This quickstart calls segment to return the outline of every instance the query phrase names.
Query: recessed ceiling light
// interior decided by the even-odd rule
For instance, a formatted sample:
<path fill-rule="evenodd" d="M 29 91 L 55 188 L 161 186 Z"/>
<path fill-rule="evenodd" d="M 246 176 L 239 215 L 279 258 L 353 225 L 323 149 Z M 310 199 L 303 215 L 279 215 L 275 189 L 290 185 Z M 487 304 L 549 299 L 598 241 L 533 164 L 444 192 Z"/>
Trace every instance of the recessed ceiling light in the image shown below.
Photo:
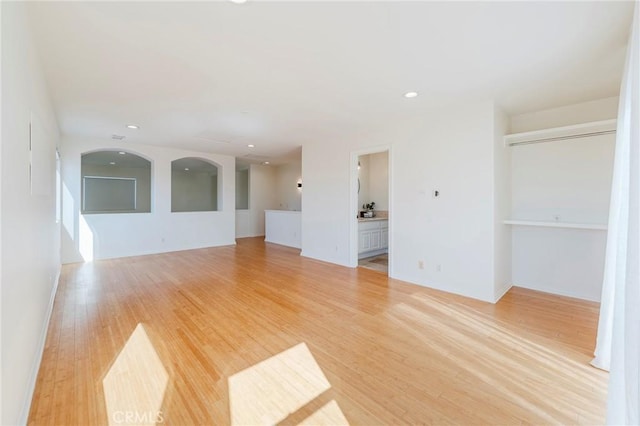
<path fill-rule="evenodd" d="M 242 4 L 247 2 L 247 0 L 229 0 L 232 2 L 236 4 Z"/>
<path fill-rule="evenodd" d="M 268 162 L 270 161 L 266 161 L 262 164 L 267 165 L 271 164 Z"/>
<path fill-rule="evenodd" d="M 405 99 L 406 98 L 414 98 L 418 96 L 418 93 L 416 92 L 408 92 L 404 94 Z"/>
<path fill-rule="evenodd" d="M 139 129 L 139 126 L 130 124 L 130 125 L 125 126 L 130 129 Z"/>
<path fill-rule="evenodd" d="M 254 148 L 256 146 L 254 144 L 253 144 L 246 145 L 250 148 Z"/>
<path fill-rule="evenodd" d="M 123 155 L 127 154 L 123 151 L 117 152 L 121 155 Z"/>
<path fill-rule="evenodd" d="M 188 171 L 189 171 L 189 168 L 186 168 L 183 170 Z"/>
<path fill-rule="evenodd" d="M 117 163 L 113 162 L 108 163 L 111 165 L 115 165 Z"/>

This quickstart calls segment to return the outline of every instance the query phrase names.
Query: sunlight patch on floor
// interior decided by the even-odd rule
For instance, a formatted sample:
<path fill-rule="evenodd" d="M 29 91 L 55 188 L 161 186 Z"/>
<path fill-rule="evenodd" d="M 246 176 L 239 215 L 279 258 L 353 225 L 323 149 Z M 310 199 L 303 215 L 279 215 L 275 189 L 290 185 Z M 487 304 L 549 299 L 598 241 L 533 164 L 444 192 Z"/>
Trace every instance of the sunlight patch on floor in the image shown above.
<path fill-rule="evenodd" d="M 231 425 L 273 425 L 283 421 L 331 388 L 330 384 L 305 343 L 301 343 L 293 347 L 273 356 L 229 377 L 228 382 Z M 332 400 L 304 420 L 299 424 L 326 424 L 337 425 L 348 424 L 337 403 Z"/>
<path fill-rule="evenodd" d="M 164 421 L 161 409 L 169 377 L 148 336 L 143 325 L 138 324 L 103 380 L 103 385 L 109 425 L 154 425 Z"/>
<path fill-rule="evenodd" d="M 555 423 L 570 420 L 574 423 L 582 421 L 598 423 L 602 407 L 577 407 L 567 402 L 582 398 L 588 400 L 593 395 L 606 393 L 606 378 L 587 365 L 570 360 L 562 351 L 548 348 L 514 333 L 505 327 L 480 315 L 457 310 L 434 298 L 422 297 L 413 299 L 420 306 L 414 306 L 404 303 L 397 304 L 390 310 L 388 318 L 391 322 L 400 325 L 413 336 L 429 346 L 434 355 L 432 362 L 451 362 L 463 371 L 456 376 L 460 389 L 470 385 L 477 386 L 488 385 L 484 396 L 496 406 L 507 404 L 520 407 L 531 416 L 530 420 L 548 423 Z M 461 405 L 468 396 L 445 392 L 440 398 L 452 399 Z M 456 347 L 461 351 L 450 351 Z"/>
<path fill-rule="evenodd" d="M 300 425 L 317 426 L 323 426 L 344 425 L 348 424 L 348 422 L 335 400 L 331 400 L 331 401 L 319 409 L 300 423 Z"/>

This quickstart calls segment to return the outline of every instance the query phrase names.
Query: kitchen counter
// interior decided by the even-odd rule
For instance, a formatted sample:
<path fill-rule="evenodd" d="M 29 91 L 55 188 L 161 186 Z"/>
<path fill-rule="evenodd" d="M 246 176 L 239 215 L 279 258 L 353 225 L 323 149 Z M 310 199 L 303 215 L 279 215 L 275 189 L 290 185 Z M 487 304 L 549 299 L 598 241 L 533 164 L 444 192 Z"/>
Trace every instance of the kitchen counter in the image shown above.
<path fill-rule="evenodd" d="M 382 217 L 364 218 L 358 217 L 358 222 L 365 222 L 389 220 L 388 219 L 387 217 Z"/>

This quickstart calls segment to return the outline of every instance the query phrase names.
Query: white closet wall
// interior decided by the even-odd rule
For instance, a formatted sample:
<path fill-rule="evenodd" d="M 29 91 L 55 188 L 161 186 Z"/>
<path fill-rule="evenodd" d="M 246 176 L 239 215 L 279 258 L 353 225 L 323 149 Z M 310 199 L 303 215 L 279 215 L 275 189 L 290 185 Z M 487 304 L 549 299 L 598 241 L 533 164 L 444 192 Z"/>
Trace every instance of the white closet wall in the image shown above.
<path fill-rule="evenodd" d="M 512 170 L 511 217 L 506 222 L 512 225 L 512 285 L 599 302 L 602 283 L 608 214 L 615 142 L 615 134 L 598 135 L 512 146 Z M 513 119 L 521 129 L 531 130 L 526 125 L 541 126 L 545 117 L 554 117 L 546 121 L 556 124 L 562 123 L 563 114 L 567 115 L 565 124 L 575 124 L 582 112 L 589 110 L 588 117 L 603 120 L 615 116 L 612 99 L 608 98 L 575 106 L 531 114 Z M 544 138 L 568 134 L 562 129 L 537 129 Z"/>

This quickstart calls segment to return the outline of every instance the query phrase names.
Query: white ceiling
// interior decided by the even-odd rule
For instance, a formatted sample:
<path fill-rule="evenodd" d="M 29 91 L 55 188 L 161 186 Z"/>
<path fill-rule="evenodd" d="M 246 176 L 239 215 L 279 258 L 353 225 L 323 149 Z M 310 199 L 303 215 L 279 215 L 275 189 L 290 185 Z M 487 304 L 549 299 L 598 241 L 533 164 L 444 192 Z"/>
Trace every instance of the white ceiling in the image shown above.
<path fill-rule="evenodd" d="M 250 2 L 240 5 L 229 2 L 38 2 L 30 4 L 33 29 L 63 134 L 108 138 L 113 134 L 125 135 L 127 141 L 215 152 L 239 156 L 254 155 L 275 160 L 301 145 L 339 137 L 441 104 L 476 99 L 495 99 L 512 114 L 616 95 L 619 87 L 633 2 L 296 2 Z M 404 91 L 419 91 L 418 98 L 404 99 Z M 139 131 L 125 128 L 129 123 L 140 125 Z"/>

